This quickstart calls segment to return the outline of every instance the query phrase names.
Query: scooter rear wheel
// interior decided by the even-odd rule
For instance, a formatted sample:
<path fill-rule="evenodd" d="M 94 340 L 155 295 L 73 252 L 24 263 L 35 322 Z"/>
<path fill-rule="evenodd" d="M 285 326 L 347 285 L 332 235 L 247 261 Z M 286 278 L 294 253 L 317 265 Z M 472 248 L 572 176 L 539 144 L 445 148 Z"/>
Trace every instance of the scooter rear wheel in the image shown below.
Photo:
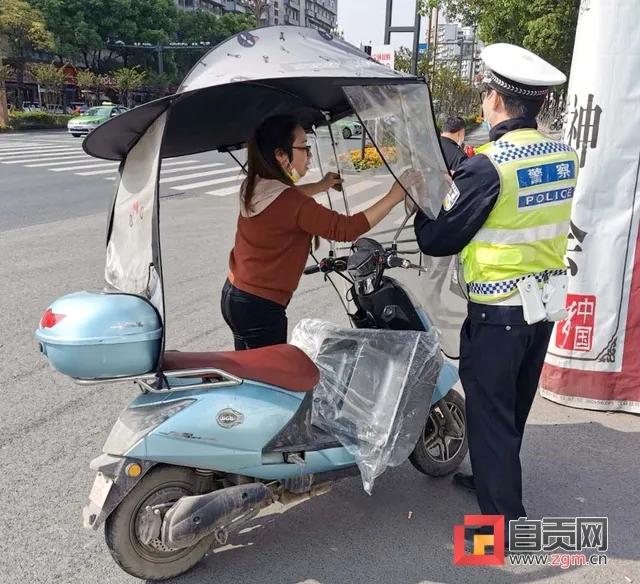
<path fill-rule="evenodd" d="M 462 462 L 468 451 L 466 428 L 465 401 L 463 396 L 456 391 L 451 389 L 444 398 L 431 408 L 428 418 L 420 438 L 409 459 L 415 468 L 424 474 L 435 477 L 445 476 L 455 471 Z M 447 426 L 446 421 L 440 410 L 443 405 L 446 406 L 462 431 L 462 436 L 455 436 Z"/>
<path fill-rule="evenodd" d="M 157 467 L 149 472 L 132 490 L 108 518 L 105 524 L 105 539 L 112 556 L 116 562 L 125 572 L 140 579 L 163 580 L 183 574 L 197 564 L 206 554 L 213 542 L 213 536 L 204 538 L 192 547 L 175 550 L 168 549 L 157 539 L 148 544 L 142 542 L 138 536 L 141 517 L 148 505 L 153 506 L 167 504 L 177 501 L 180 497 L 198 494 L 194 489 L 195 481 L 193 470 L 182 467 Z"/>

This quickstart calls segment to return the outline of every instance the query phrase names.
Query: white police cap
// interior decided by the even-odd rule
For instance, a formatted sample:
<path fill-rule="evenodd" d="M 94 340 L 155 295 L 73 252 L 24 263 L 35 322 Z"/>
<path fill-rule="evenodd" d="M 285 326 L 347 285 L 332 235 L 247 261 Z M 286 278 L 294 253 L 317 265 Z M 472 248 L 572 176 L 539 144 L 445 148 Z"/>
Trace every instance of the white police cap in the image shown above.
<path fill-rule="evenodd" d="M 543 59 L 522 47 L 506 43 L 497 43 L 485 47 L 479 56 L 488 68 L 483 82 L 500 92 L 509 95 L 530 99 L 539 99 L 548 93 L 550 87 L 566 83 L 566 76 L 558 69 Z"/>

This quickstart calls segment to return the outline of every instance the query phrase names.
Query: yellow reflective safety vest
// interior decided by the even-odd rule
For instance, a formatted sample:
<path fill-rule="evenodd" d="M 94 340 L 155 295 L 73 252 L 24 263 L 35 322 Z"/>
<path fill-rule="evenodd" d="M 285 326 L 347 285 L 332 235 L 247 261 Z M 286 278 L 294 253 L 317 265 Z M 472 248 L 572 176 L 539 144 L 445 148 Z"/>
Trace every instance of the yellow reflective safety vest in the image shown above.
<path fill-rule="evenodd" d="M 532 274 L 541 285 L 549 276 L 566 273 L 564 258 L 566 250 L 572 200 L 576 184 L 578 161 L 575 151 L 569 146 L 550 139 L 533 129 L 520 129 L 507 133 L 497 141 L 488 143 L 477 150 L 491 160 L 500 177 L 500 193 L 492 210 L 483 226 L 460 254 L 471 301 L 487 303 L 505 299 L 517 293 L 517 282 Z"/>

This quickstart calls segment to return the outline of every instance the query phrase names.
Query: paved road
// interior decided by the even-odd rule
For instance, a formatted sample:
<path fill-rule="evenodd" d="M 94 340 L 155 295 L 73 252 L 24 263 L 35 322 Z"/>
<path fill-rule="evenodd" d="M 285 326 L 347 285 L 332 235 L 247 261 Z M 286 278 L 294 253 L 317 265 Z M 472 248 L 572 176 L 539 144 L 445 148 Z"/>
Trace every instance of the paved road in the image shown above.
<path fill-rule="evenodd" d="M 32 334 L 43 308 L 54 298 L 73 290 L 99 288 L 102 284 L 106 212 L 111 196 L 113 167 L 78 168 L 103 162 L 82 157 L 78 142 L 60 134 L 0 135 L 0 293 L 1 297 L 0 372 L 3 406 L 0 410 L 0 499 L 0 583 L 122 584 L 136 582 L 114 566 L 101 535 L 81 528 L 81 512 L 93 479 L 87 463 L 97 455 L 118 413 L 137 393 L 128 384 L 82 388 L 50 370 L 37 351 Z M 332 493 L 296 508 L 286 515 L 258 520 L 253 530 L 235 537 L 229 546 L 214 553 L 175 584 L 298 583 L 310 584 L 469 583 L 482 582 L 625 583 L 640 581 L 638 499 L 640 418 L 631 415 L 597 413 L 565 408 L 537 398 L 523 450 L 526 504 L 532 516 L 608 516 L 610 520 L 610 555 L 608 567 L 571 568 L 537 567 L 462 568 L 452 566 L 452 526 L 477 509 L 473 497 L 453 489 L 449 479 L 426 479 L 406 464 L 379 478 L 372 497 L 365 495 L 357 478 L 338 484 Z M 210 154 L 166 168 L 162 178 L 181 178 L 163 185 L 163 194 L 179 194 L 163 201 L 163 231 L 168 313 L 168 346 L 177 349 L 228 349 L 231 340 L 219 313 L 218 302 L 238 205 L 233 195 L 220 193 L 238 181 L 195 186 L 235 173 L 186 178 L 190 174 L 233 168 Z M 291 324 L 308 315 L 346 323 L 334 294 L 318 275 L 305 279 L 290 308 Z M 365 204 L 384 190 L 381 177 L 349 180 L 353 207 Z M 81 175 L 98 170 L 110 170 L 103 174 Z"/>

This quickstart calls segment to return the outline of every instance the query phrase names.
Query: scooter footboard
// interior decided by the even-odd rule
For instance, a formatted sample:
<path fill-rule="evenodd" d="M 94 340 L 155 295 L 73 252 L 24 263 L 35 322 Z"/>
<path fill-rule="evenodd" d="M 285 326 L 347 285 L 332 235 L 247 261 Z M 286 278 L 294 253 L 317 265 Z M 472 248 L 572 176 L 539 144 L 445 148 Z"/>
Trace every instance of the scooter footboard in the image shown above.
<path fill-rule="evenodd" d="M 104 454 L 94 459 L 89 467 L 97 472 L 92 489 L 89 496 L 89 503 L 83 509 L 83 523 L 85 528 L 97 529 L 118 506 L 126 496 L 157 462 L 138 460 Z M 130 465 L 137 465 L 134 472 L 127 472 L 131 470 Z"/>

